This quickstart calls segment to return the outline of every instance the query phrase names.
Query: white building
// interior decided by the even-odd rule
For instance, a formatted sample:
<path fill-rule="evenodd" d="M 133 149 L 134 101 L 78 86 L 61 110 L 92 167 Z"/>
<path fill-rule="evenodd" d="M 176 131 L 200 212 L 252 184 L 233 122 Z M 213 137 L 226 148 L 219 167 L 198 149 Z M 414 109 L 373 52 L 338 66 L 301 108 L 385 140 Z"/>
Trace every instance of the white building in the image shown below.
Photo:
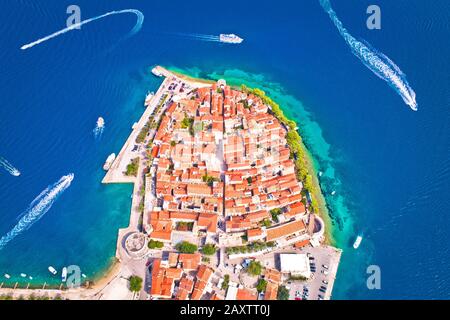
<path fill-rule="evenodd" d="M 302 276 L 307 278 L 311 278 L 311 273 L 310 269 L 309 260 L 306 254 L 280 254 L 280 258 L 281 272 L 287 274 L 294 276 Z"/>

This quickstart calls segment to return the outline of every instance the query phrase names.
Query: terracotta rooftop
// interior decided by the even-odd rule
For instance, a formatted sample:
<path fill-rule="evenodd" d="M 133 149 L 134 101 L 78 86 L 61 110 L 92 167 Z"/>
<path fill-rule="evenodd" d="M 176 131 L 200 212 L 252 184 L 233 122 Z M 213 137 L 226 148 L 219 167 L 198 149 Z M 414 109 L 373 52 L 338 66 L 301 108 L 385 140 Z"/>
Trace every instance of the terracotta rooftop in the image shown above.
<path fill-rule="evenodd" d="M 294 221 L 283 224 L 279 226 L 273 227 L 266 230 L 267 234 L 267 241 L 271 241 L 279 239 L 288 236 L 297 232 L 305 230 L 305 225 L 303 221 L 299 220 L 298 221 Z"/>

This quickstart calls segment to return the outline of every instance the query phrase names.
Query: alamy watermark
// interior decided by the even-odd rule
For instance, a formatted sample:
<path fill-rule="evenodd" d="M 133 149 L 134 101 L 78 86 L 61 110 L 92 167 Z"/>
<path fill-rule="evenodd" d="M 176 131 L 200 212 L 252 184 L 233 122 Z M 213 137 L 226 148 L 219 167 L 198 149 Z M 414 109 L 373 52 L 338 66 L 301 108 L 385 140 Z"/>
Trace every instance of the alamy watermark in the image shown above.
<path fill-rule="evenodd" d="M 366 273 L 369 275 L 366 281 L 366 285 L 369 290 L 375 290 L 373 289 L 380 290 L 381 288 L 381 270 L 379 266 L 377 265 L 369 265 L 366 270 Z"/>
<path fill-rule="evenodd" d="M 381 10 L 379 6 L 377 5 L 369 5 L 367 8 L 366 13 L 369 14 L 369 15 L 366 21 L 366 25 L 369 30 L 377 29 L 381 29 Z"/>
<path fill-rule="evenodd" d="M 66 284 L 67 288 L 79 288 L 81 285 L 82 277 L 81 268 L 77 265 L 70 265 L 66 267 L 67 269 L 67 277 Z"/>
<path fill-rule="evenodd" d="M 79 6 L 75 5 L 71 5 L 67 7 L 66 13 L 71 15 L 67 18 L 66 22 L 66 26 L 69 27 L 74 26 L 72 25 L 80 24 L 81 20 L 81 10 Z M 77 25 L 79 26 L 74 27 L 74 29 L 81 29 L 81 25 Z"/>

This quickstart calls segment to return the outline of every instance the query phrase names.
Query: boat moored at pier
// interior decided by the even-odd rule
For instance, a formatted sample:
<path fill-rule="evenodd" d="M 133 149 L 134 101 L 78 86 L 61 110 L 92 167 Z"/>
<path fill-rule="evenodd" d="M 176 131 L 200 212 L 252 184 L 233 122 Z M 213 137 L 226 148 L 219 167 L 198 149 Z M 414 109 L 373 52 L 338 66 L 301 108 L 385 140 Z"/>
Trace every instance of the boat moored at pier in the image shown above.
<path fill-rule="evenodd" d="M 108 171 L 110 168 L 116 157 L 115 153 L 111 153 L 106 160 L 103 166 L 103 169 L 106 171 Z"/>

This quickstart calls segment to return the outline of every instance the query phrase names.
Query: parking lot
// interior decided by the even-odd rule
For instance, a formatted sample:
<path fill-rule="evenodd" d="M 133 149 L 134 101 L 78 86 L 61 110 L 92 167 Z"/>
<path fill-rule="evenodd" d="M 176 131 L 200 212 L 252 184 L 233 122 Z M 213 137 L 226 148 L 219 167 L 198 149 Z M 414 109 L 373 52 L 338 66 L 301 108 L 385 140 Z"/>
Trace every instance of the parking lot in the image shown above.
<path fill-rule="evenodd" d="M 321 300 L 330 299 L 340 257 L 341 252 L 332 247 L 323 246 L 315 248 L 309 247 L 301 250 L 302 253 L 306 253 L 309 257 L 310 267 L 312 274 L 311 280 L 303 281 L 288 281 L 287 285 L 290 292 L 290 299 L 295 300 Z"/>

